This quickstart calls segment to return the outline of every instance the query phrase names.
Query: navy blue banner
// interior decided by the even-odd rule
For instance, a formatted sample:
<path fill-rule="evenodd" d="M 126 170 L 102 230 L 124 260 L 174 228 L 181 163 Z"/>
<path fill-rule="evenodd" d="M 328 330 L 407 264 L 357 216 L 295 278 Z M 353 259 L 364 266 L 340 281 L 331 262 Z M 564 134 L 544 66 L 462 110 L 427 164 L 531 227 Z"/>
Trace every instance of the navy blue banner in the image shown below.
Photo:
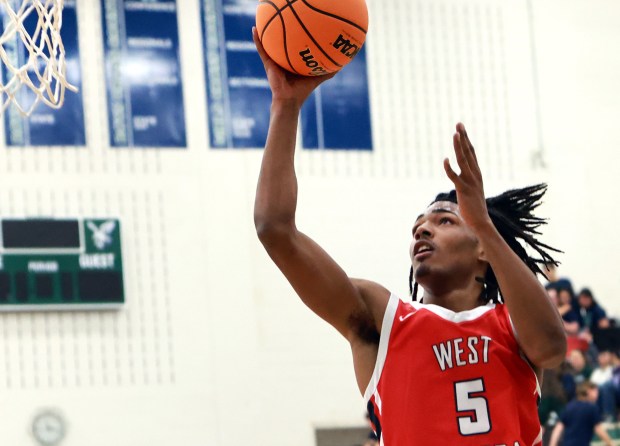
<path fill-rule="evenodd" d="M 265 143 L 269 121 L 269 113 L 271 94 L 262 63 L 252 40 L 251 29 L 254 25 L 257 2 L 253 0 L 201 0 L 203 32 L 210 138 L 210 146 L 214 148 L 262 148 Z"/>
<path fill-rule="evenodd" d="M 373 150 L 372 135 L 366 52 L 364 46 L 351 62 L 346 66 L 332 79 L 322 84 L 310 97 L 304 105 L 301 113 L 302 143 L 304 148 L 313 149 Z"/>
<path fill-rule="evenodd" d="M 201 0 L 210 137 L 210 145 L 214 148 L 263 148 L 268 131 L 271 94 L 263 67 L 252 40 L 251 29 L 254 25 L 257 4 L 256 0 Z M 318 148 L 333 149 L 372 150 L 372 140 L 366 54 L 364 48 L 335 78 L 324 84 L 309 100 L 302 111 L 303 148 Z"/>
<path fill-rule="evenodd" d="M 82 146 L 86 144 L 82 92 L 82 79 L 79 54 L 77 17 L 76 4 L 74 0 L 65 0 L 62 19 L 61 37 L 64 45 L 67 71 L 66 75 L 68 82 L 79 89 L 77 93 L 65 89 L 64 103 L 60 109 L 52 109 L 40 102 L 29 117 L 23 117 L 13 103 L 5 112 L 5 138 L 8 146 L 65 146 L 69 145 Z M 28 59 L 28 52 L 18 37 L 13 40 L 2 43 L 7 53 L 12 51 L 17 63 L 22 64 Z M 34 93 L 26 87 L 22 87 L 17 96 L 23 109 L 28 110 L 36 97 Z M 23 22 L 24 28 L 32 35 L 36 27 L 38 16 L 34 11 Z M 3 78 L 6 82 L 8 72 L 3 64 Z M 1 13 L 3 23 L 7 18 Z M 2 7 L 1 12 L 6 12 Z"/>
<path fill-rule="evenodd" d="M 101 0 L 102 4 L 110 139 L 110 144 L 115 147 L 186 147 L 186 135 L 181 75 L 176 1 L 154 0 Z"/>

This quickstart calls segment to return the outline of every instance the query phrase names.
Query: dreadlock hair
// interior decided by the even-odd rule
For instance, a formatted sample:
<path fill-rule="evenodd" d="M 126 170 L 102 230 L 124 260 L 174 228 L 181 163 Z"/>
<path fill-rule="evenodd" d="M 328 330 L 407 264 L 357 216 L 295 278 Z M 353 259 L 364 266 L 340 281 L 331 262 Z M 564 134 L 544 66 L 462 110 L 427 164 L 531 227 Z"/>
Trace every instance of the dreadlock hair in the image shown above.
<path fill-rule="evenodd" d="M 543 183 L 518 189 L 509 190 L 495 197 L 487 198 L 486 202 L 489 215 L 495 227 L 509 246 L 534 274 L 541 274 L 547 277 L 539 265 L 552 264 L 556 266 L 560 263 L 552 257 L 550 252 L 562 253 L 563 252 L 541 242 L 535 237 L 541 233 L 537 229 L 542 225 L 546 224 L 546 220 L 533 215 L 533 211 L 541 204 L 541 200 L 547 189 L 547 185 Z M 483 284 L 483 288 L 480 298 L 482 302 L 504 303 L 494 271 L 489 265 L 484 277 L 476 277 L 477 281 Z M 431 204 L 440 201 L 448 201 L 457 204 L 456 190 L 438 194 Z M 413 267 L 410 268 L 409 287 L 413 301 L 417 300 L 418 283 L 414 281 Z M 529 255 L 521 243 L 523 243 L 533 249 L 540 257 L 534 257 Z"/>

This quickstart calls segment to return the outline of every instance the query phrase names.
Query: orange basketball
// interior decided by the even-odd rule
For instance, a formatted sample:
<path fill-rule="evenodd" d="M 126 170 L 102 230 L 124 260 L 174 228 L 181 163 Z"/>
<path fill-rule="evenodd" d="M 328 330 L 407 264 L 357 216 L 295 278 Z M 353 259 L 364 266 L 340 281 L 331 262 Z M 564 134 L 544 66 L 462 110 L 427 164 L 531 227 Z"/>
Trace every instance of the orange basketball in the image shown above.
<path fill-rule="evenodd" d="M 368 26 L 368 12 L 365 0 L 259 0 L 256 16 L 256 26 L 259 38 L 268 55 L 279 65 L 289 71 L 302 75 L 310 76 L 323 75 L 338 71 L 349 62 L 360 50 L 365 40 Z"/>

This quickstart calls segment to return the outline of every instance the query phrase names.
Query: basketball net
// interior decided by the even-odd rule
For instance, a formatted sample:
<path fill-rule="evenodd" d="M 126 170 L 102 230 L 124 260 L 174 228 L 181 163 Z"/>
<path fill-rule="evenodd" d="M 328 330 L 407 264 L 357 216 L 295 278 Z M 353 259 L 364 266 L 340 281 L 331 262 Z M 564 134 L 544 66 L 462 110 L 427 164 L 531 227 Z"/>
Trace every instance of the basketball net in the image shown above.
<path fill-rule="evenodd" d="M 66 77 L 66 68 L 65 53 L 60 33 L 62 18 L 63 0 L 0 0 L 0 16 L 3 32 L 0 38 L 0 58 L 3 66 L 0 84 L 0 113 L 1 115 L 12 102 L 23 116 L 29 116 L 40 101 L 55 110 L 63 106 L 65 89 L 77 92 L 77 88 L 70 84 Z M 37 26 L 28 26 L 30 33 L 23 24 L 26 19 Z M 34 96 L 26 91 L 22 91 L 22 86 L 32 91 Z"/>

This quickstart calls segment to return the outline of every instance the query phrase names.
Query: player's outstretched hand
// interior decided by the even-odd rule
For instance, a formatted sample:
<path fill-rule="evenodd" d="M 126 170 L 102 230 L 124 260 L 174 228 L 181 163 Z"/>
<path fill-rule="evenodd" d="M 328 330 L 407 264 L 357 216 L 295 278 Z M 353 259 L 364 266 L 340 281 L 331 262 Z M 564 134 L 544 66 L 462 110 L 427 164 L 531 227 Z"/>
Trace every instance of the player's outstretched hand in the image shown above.
<path fill-rule="evenodd" d="M 453 145 L 458 165 L 461 173 L 457 174 L 452 168 L 447 157 L 444 160 L 444 168 L 448 177 L 454 184 L 461 216 L 467 225 L 475 229 L 491 222 L 487 208 L 484 194 L 483 179 L 474 148 L 462 123 L 458 123 L 456 127 L 456 132 L 453 137 Z"/>
<path fill-rule="evenodd" d="M 330 79 L 335 76 L 335 73 L 322 76 L 303 76 L 294 74 L 283 69 L 272 60 L 267 54 L 262 45 L 258 36 L 258 32 L 254 26 L 252 29 L 253 39 L 265 68 L 267 76 L 272 92 L 272 100 L 295 100 L 299 106 L 303 103 L 316 87 L 325 81 Z"/>

